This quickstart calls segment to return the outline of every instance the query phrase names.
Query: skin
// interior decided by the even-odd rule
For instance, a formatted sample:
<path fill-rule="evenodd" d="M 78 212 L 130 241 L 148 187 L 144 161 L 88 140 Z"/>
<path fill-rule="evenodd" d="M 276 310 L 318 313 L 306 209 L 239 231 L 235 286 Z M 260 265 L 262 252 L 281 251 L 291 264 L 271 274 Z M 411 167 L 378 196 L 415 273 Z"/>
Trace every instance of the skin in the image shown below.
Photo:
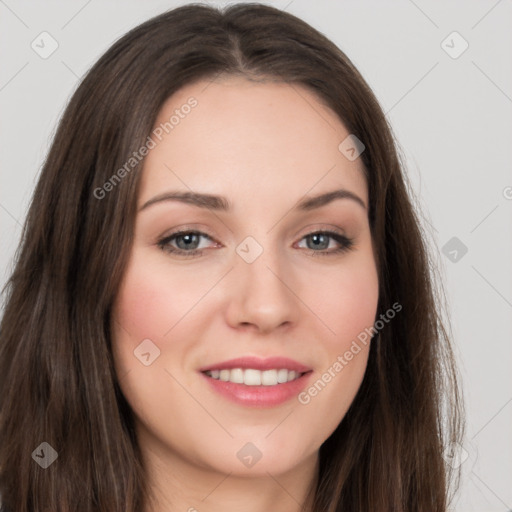
<path fill-rule="evenodd" d="M 138 206 L 166 191 L 191 191 L 225 196 L 233 206 L 230 212 L 214 211 L 176 201 L 160 201 L 138 212 L 130 259 L 114 305 L 112 326 L 114 358 L 121 388 L 135 415 L 138 437 L 155 499 L 150 511 L 298 511 L 318 473 L 318 449 L 340 423 L 357 392 L 366 369 L 369 343 L 306 405 L 294 398 L 276 407 L 258 408 L 235 404 L 212 390 L 198 370 L 202 366 L 242 356 L 285 356 L 313 368 L 309 383 L 313 383 L 347 351 L 359 333 L 374 323 L 378 299 L 377 268 L 368 219 L 368 193 L 361 160 L 349 161 L 337 148 L 349 134 L 337 116 L 304 87 L 225 77 L 212 82 L 199 82 L 181 89 L 164 103 L 155 126 L 168 120 L 192 95 L 199 103 L 150 151 L 143 165 Z M 190 259 L 163 251 L 157 241 L 180 228 L 198 230 L 209 236 L 200 238 L 201 255 Z M 360 196 L 366 208 L 351 199 L 338 199 L 310 212 L 293 209 L 299 200 L 342 188 Z M 340 245 L 329 236 L 318 249 L 307 235 L 336 228 L 354 242 L 348 251 L 324 255 Z M 235 250 L 248 235 L 254 238 L 264 251 L 253 263 L 247 263 Z M 161 354 L 147 367 L 133 353 L 143 339 L 151 339 Z M 241 463 L 236 453 L 249 441 L 261 451 L 261 459 L 250 468 Z M 170 245 L 186 250 L 186 244 L 175 239 Z"/>

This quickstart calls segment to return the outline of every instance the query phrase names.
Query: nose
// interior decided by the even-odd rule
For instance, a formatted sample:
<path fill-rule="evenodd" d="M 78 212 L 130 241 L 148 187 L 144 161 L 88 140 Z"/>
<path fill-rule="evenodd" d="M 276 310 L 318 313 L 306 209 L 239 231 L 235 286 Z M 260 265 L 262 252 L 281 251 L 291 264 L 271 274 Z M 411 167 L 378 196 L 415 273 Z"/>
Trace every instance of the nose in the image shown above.
<path fill-rule="evenodd" d="M 261 256 L 251 263 L 239 259 L 230 277 L 229 290 L 229 302 L 226 315 L 230 327 L 248 329 L 264 334 L 279 328 L 289 327 L 297 322 L 300 312 L 300 301 L 294 292 L 296 286 L 290 267 L 284 272 L 285 262 L 269 250 L 265 250 Z"/>

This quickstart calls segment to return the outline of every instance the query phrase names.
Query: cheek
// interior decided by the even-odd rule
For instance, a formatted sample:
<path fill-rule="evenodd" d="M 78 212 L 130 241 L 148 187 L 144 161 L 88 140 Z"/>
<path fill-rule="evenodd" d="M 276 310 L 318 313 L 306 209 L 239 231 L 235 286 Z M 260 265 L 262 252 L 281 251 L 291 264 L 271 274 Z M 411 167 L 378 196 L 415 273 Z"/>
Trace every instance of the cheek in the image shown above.
<path fill-rule="evenodd" d="M 211 285 L 208 279 L 197 278 L 192 279 L 183 272 L 174 272 L 170 276 L 168 266 L 160 255 L 156 257 L 145 257 L 143 251 L 138 251 L 133 256 L 127 268 L 123 282 L 118 294 L 114 311 L 114 318 L 120 325 L 133 339 L 140 340 L 146 338 L 161 340 L 195 306 Z"/>
<path fill-rule="evenodd" d="M 351 341 L 367 328 L 373 325 L 376 316 L 379 291 L 377 270 L 373 259 L 363 260 L 358 260 L 354 258 L 353 263 L 341 266 L 328 272 L 318 273 L 309 282 L 315 283 L 304 288 L 303 295 L 311 306 L 312 310 L 325 326 L 324 346 L 331 355 L 349 345 Z"/>
<path fill-rule="evenodd" d="M 325 336 L 321 337 L 321 355 L 315 377 L 299 397 L 299 402 L 311 413 L 313 428 L 318 429 L 326 437 L 334 430 L 346 413 L 357 393 L 366 370 L 372 333 L 370 329 L 374 324 L 377 312 L 378 296 L 378 275 L 374 260 L 369 251 L 367 258 L 355 258 L 345 265 L 314 276 L 315 287 L 308 286 L 308 299 L 313 306 L 312 309 L 327 327 Z"/>
<path fill-rule="evenodd" d="M 168 424 L 170 411 L 190 406 L 186 396 L 179 392 L 179 388 L 166 370 L 170 355 L 180 367 L 184 356 L 183 347 L 179 344 L 173 344 L 173 349 L 169 350 L 169 336 L 165 337 L 183 318 L 205 292 L 194 281 L 186 280 L 182 273 L 174 272 L 170 275 L 164 259 L 159 255 L 154 256 L 141 250 L 137 250 L 132 253 L 113 307 L 111 327 L 113 356 L 122 391 L 141 422 L 147 424 Z M 143 340 L 151 340 L 157 348 L 146 342 L 144 352 L 149 351 L 151 363 L 146 366 L 140 356 L 143 351 L 138 348 Z M 173 408 L 167 409 L 161 405 L 167 403 L 171 394 Z"/>
<path fill-rule="evenodd" d="M 352 339 L 367 328 L 373 325 L 377 311 L 378 297 L 378 280 L 375 267 L 369 267 L 360 273 L 356 273 L 346 276 L 337 292 L 339 298 L 338 319 L 335 329 L 337 333 L 343 333 L 342 341 L 343 346 L 348 338 Z M 332 296 L 332 304 L 335 300 L 335 296 Z"/>

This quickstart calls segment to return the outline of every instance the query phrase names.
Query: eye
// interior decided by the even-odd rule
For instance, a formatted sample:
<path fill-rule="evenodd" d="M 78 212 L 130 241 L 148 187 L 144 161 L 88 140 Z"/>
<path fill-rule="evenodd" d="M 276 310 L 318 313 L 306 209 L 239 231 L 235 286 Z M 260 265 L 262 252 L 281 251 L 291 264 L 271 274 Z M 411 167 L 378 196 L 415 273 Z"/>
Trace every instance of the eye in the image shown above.
<path fill-rule="evenodd" d="M 330 231 L 317 231 L 304 236 L 301 241 L 306 240 L 306 247 L 312 255 L 326 255 L 338 254 L 342 252 L 350 250 L 352 248 L 354 241 L 344 235 Z M 332 248 L 331 243 L 332 239 L 339 246 Z M 331 250 L 327 250 L 331 245 Z"/>
<path fill-rule="evenodd" d="M 213 240 L 207 235 L 198 231 L 183 230 L 174 233 L 159 240 L 157 244 L 159 248 L 165 252 L 171 253 L 182 256 L 187 257 L 199 256 L 204 248 L 205 247 L 199 247 L 201 243 L 202 238 Z"/>
<path fill-rule="evenodd" d="M 157 244 L 162 251 L 173 254 L 179 257 L 189 258 L 199 256 L 203 253 L 205 246 L 201 246 L 201 239 L 206 239 L 213 242 L 212 238 L 203 232 L 190 230 L 182 230 L 171 234 L 159 240 Z M 322 255 L 326 256 L 340 253 L 351 249 L 353 245 L 353 240 L 339 233 L 331 231 L 317 231 L 304 236 L 301 241 L 306 240 L 307 249 L 311 255 Z M 332 239 L 337 244 L 333 248 L 331 243 Z M 221 245 L 215 242 L 218 248 Z"/>

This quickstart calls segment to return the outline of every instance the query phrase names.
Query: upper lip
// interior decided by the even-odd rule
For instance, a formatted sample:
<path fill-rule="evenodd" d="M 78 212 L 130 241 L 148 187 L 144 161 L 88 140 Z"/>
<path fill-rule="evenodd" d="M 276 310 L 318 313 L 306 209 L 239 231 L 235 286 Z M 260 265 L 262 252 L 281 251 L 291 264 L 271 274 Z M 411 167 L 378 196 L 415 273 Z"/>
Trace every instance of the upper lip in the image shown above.
<path fill-rule="evenodd" d="M 239 368 L 246 369 L 256 369 L 261 371 L 273 369 L 284 369 L 293 370 L 300 373 L 305 373 L 312 369 L 294 360 L 284 357 L 278 357 L 260 358 L 252 356 L 247 356 L 220 362 L 199 368 L 201 372 L 216 370 Z"/>

